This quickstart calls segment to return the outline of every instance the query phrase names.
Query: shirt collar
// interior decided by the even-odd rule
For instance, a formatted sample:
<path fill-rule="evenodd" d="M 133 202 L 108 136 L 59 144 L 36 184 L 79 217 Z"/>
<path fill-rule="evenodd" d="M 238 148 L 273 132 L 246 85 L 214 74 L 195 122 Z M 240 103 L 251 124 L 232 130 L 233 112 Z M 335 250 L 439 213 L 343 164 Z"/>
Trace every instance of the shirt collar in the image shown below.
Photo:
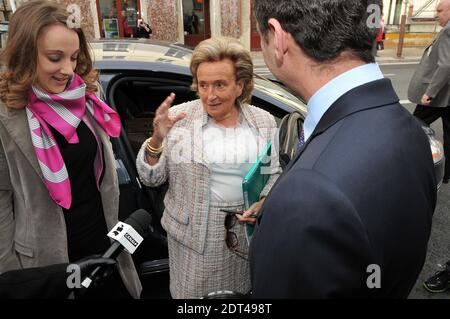
<path fill-rule="evenodd" d="M 343 95 L 352 89 L 370 82 L 384 78 L 384 77 L 377 63 L 371 63 L 356 67 L 338 76 L 327 83 L 323 86 L 312 96 L 307 105 L 308 113 L 304 123 L 304 135 L 305 141 L 309 138 L 322 117 L 332 104 L 338 100 Z"/>
<path fill-rule="evenodd" d="M 242 102 L 236 101 L 239 107 L 239 110 L 238 125 L 241 125 L 245 122 L 252 124 L 251 120 L 246 108 L 248 106 L 245 104 L 240 103 Z M 203 104 L 199 98 L 198 101 L 199 103 L 198 114 L 193 117 L 197 117 L 201 118 L 202 124 L 202 126 L 206 126 L 209 121 L 210 116 L 208 114 L 205 110 Z"/>

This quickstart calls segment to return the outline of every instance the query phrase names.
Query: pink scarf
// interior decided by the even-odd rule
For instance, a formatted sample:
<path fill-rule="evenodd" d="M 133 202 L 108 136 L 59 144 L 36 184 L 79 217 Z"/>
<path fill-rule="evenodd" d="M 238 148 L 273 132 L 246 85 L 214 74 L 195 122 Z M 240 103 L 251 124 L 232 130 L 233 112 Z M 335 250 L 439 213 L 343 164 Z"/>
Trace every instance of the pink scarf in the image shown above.
<path fill-rule="evenodd" d="M 74 74 L 65 91 L 59 94 L 49 94 L 41 91 L 33 86 L 28 95 L 28 104 L 26 108 L 32 143 L 47 187 L 51 197 L 58 205 L 66 209 L 70 208 L 72 200 L 70 181 L 66 167 L 58 146 L 50 129 L 49 125 L 58 131 L 71 144 L 77 144 L 79 141 L 76 130 L 82 120 L 86 123 L 96 137 L 98 145 L 98 150 L 94 168 L 98 187 L 101 173 L 103 169 L 102 156 L 98 156 L 100 153 L 99 140 L 87 121 L 86 116 L 86 108 L 95 120 L 110 137 L 118 137 L 120 133 L 120 119 L 117 113 L 97 97 L 94 93 L 86 92 L 86 85 L 80 75 Z"/>

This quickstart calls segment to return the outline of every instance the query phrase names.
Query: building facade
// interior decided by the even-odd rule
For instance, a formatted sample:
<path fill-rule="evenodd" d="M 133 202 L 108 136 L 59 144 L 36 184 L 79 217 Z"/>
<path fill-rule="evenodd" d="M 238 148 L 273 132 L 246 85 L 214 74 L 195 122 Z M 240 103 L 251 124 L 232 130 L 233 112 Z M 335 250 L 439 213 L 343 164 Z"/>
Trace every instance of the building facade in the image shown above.
<path fill-rule="evenodd" d="M 413 21 L 424 22 L 434 22 L 434 17 L 436 8 L 440 0 L 383 0 L 383 6 L 384 18 L 387 24 L 392 25 L 397 25 L 400 23 L 401 15 L 406 15 L 414 18 Z"/>
<path fill-rule="evenodd" d="M 189 46 L 194 46 L 203 39 L 218 35 L 229 36 L 237 38 L 248 48 L 259 49 L 259 38 L 257 34 L 255 25 L 251 17 L 251 0 L 51 0 L 65 5 L 73 9 L 73 5 L 79 6 L 81 17 L 81 24 L 90 38 L 126 37 L 134 36 L 137 25 L 137 19 L 141 18 L 151 26 L 152 32 L 151 38 L 153 39 L 183 43 Z M 8 2 L 11 11 L 28 0 L 2 0 Z"/>
<path fill-rule="evenodd" d="M 49 0 L 64 4 L 72 11 L 76 6 L 79 10 L 81 24 L 89 38 L 128 37 L 134 36 L 137 25 L 137 19 L 141 18 L 152 27 L 152 39 L 183 43 L 188 46 L 194 46 L 202 40 L 214 36 L 229 36 L 239 39 L 247 49 L 260 50 L 260 39 L 257 32 L 251 9 L 252 0 Z M 408 31 L 415 32 L 435 32 L 436 24 L 433 19 L 435 8 L 440 0 L 383 0 L 383 11 L 385 24 L 389 26 L 388 31 L 395 31 L 403 14 L 409 15 L 408 22 Z M 6 21 L 13 10 L 26 0 L 0 0 L 0 7 L 4 8 L 3 17 Z"/>

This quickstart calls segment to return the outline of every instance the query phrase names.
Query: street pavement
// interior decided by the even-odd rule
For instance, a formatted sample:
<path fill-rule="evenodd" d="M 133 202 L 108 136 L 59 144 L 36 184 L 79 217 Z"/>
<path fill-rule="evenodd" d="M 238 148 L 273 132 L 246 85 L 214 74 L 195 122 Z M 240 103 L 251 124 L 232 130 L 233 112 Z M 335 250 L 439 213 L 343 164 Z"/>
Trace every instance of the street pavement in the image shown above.
<path fill-rule="evenodd" d="M 444 293 L 433 294 L 426 291 L 423 287 L 423 281 L 425 280 L 443 267 L 446 261 L 450 260 L 450 184 L 443 184 L 438 194 L 437 204 L 433 218 L 432 231 L 429 242 L 427 256 L 422 270 L 416 283 L 409 296 L 410 299 L 450 299 L 450 290 Z M 424 49 L 423 47 L 414 47 L 412 48 L 404 48 L 401 57 L 397 57 L 397 52 L 396 48 L 388 48 L 377 53 L 376 61 L 380 66 L 382 71 L 386 78 L 390 78 L 402 104 L 408 111 L 413 112 L 415 105 L 408 101 L 407 96 L 407 91 L 408 85 L 413 73 L 419 62 Z M 252 52 L 253 59 L 256 73 L 265 76 L 272 76 L 265 64 L 261 52 Z M 436 131 L 436 136 L 441 142 L 443 141 L 442 124 L 441 120 L 438 120 L 430 126 Z M 399 229 L 399 235 L 401 235 L 401 229 Z"/>
<path fill-rule="evenodd" d="M 400 57 L 397 56 L 397 48 L 387 48 L 384 50 L 378 51 L 376 59 L 376 62 L 382 65 L 403 65 L 416 64 L 420 61 L 423 51 L 424 47 L 407 47 L 402 49 L 402 53 Z M 258 51 L 251 52 L 254 64 L 255 72 L 263 76 L 270 76 L 271 74 L 267 68 L 264 61 L 262 53 Z"/>

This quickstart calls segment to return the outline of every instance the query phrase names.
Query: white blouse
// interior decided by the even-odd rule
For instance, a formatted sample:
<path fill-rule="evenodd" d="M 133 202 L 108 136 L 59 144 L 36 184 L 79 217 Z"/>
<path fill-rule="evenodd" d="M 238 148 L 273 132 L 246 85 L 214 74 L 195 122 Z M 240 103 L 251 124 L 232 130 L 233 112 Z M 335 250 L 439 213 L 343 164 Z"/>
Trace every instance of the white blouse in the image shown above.
<path fill-rule="evenodd" d="M 210 118 L 208 123 L 203 129 L 203 147 L 204 157 L 210 170 L 210 198 L 212 202 L 230 202 L 243 201 L 242 183 L 243 179 L 251 167 L 257 160 L 259 154 L 258 151 L 257 134 L 250 128 L 246 121 L 243 121 L 233 128 L 226 128 L 217 124 Z"/>

